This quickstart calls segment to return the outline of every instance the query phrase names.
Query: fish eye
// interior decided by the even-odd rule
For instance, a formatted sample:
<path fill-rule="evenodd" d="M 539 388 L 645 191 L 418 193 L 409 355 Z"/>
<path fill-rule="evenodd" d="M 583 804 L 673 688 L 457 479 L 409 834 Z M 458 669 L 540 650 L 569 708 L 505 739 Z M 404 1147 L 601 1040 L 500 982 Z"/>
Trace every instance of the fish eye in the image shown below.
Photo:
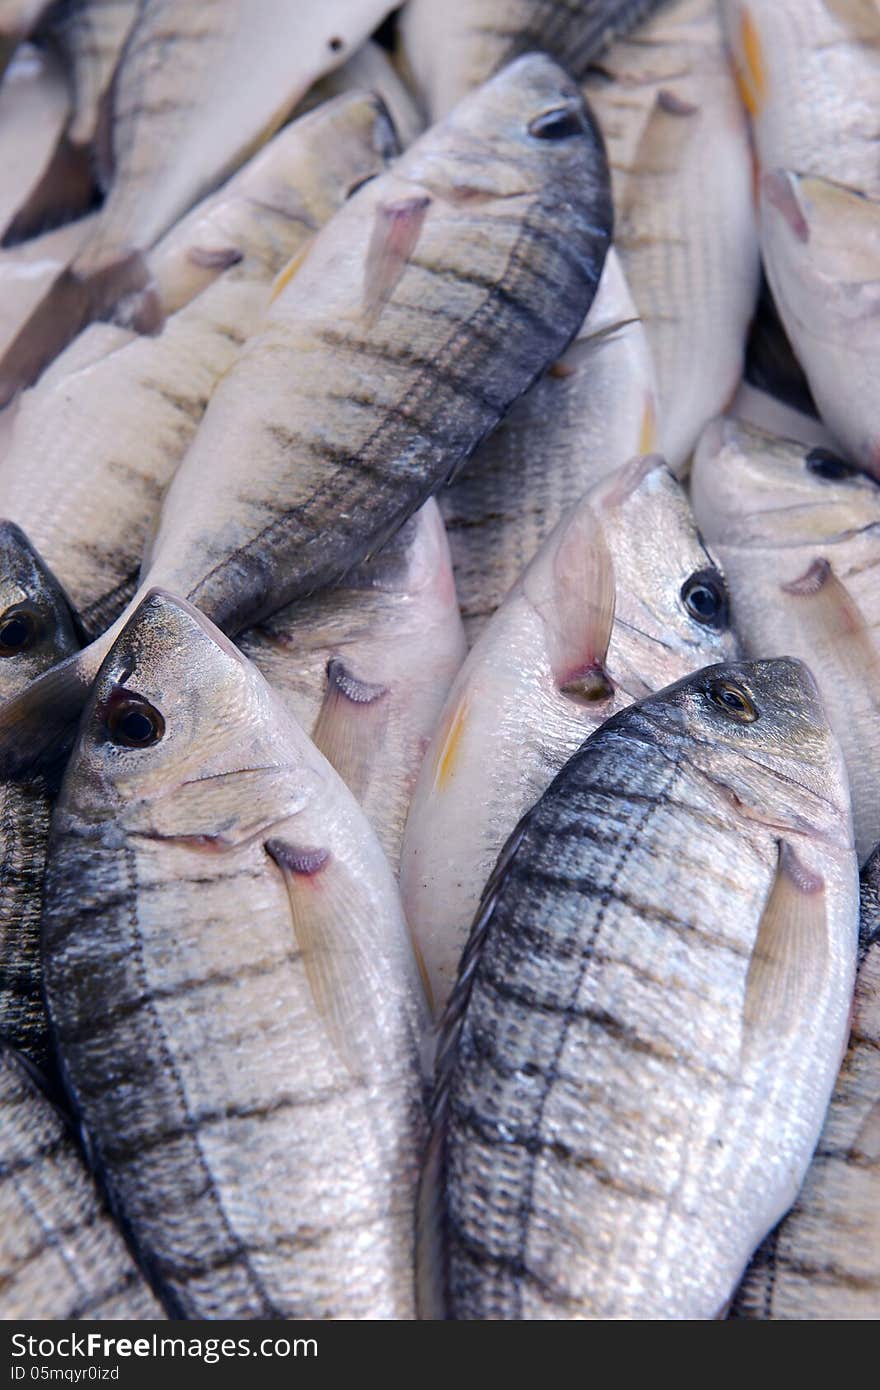
<path fill-rule="evenodd" d="M 160 741 L 165 731 L 164 720 L 159 710 L 141 697 L 131 694 L 125 694 L 114 701 L 105 722 L 112 741 L 117 745 L 136 748 L 146 748 Z"/>
<path fill-rule="evenodd" d="M 829 450 L 818 447 L 811 450 L 806 456 L 805 462 L 808 470 L 822 478 L 833 481 L 847 479 L 855 476 L 861 471 Z"/>
<path fill-rule="evenodd" d="M 0 619 L 0 657 L 11 657 L 31 648 L 39 634 L 40 626 L 39 619 L 36 613 L 25 607 L 14 607 L 6 610 Z"/>
<path fill-rule="evenodd" d="M 729 604 L 725 582 L 719 571 L 713 568 L 708 568 L 693 573 L 684 583 L 680 591 L 681 600 L 689 616 L 702 625 L 719 630 L 729 626 Z"/>
<path fill-rule="evenodd" d="M 528 127 L 528 133 L 537 139 L 559 141 L 585 133 L 586 123 L 582 106 L 571 104 L 567 105 L 550 109 L 533 118 Z"/>
<path fill-rule="evenodd" d="M 741 723 L 755 722 L 759 716 L 759 712 L 747 694 L 739 685 L 727 680 L 712 680 L 707 687 L 706 693 L 713 705 L 723 713 Z"/>

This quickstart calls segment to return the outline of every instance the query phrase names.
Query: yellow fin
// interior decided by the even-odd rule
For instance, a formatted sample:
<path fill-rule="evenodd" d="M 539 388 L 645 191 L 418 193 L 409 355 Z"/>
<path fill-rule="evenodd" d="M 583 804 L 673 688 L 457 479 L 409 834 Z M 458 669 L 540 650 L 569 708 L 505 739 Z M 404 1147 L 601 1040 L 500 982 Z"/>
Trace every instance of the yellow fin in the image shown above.
<path fill-rule="evenodd" d="M 352 895 L 346 881 L 346 870 L 323 848 L 296 846 L 278 837 L 265 840 L 265 849 L 282 873 L 288 895 L 295 938 L 302 957 L 309 988 L 316 1012 L 338 1057 L 349 1072 L 356 1076 L 360 1069 L 360 1050 L 369 1029 L 364 1013 L 370 990 L 365 982 L 357 991 L 351 988 L 352 979 L 369 982 L 371 975 L 368 947 L 352 928 Z"/>
<path fill-rule="evenodd" d="M 444 790 L 448 785 L 454 774 L 468 710 L 468 701 L 466 696 L 455 707 L 451 715 L 447 716 L 446 731 L 435 760 L 432 792 Z"/>
<path fill-rule="evenodd" d="M 269 304 L 273 303 L 283 291 L 298 272 L 305 260 L 314 241 L 314 237 L 310 237 L 294 254 L 283 269 L 278 274 L 271 288 Z"/>
<path fill-rule="evenodd" d="M 739 49 L 734 66 L 736 82 L 742 102 L 751 117 L 757 116 L 763 107 L 766 98 L 768 86 L 763 51 L 757 27 L 748 7 L 742 6 L 739 30 Z"/>
<path fill-rule="evenodd" d="M 415 195 L 387 204 L 381 204 L 376 208 L 375 220 L 366 258 L 364 293 L 364 306 L 368 318 L 376 318 L 389 299 L 417 245 L 431 199 L 426 195 Z"/>
<path fill-rule="evenodd" d="M 826 887 L 823 878 L 804 864 L 790 844 L 783 840 L 779 842 L 777 870 L 761 918 L 747 973 L 743 1020 L 743 1057 L 754 1052 L 758 1044 L 794 1033 L 819 991 L 827 968 L 828 957 Z"/>
<path fill-rule="evenodd" d="M 311 735 L 313 742 L 336 770 L 359 802 L 363 799 L 369 784 L 375 750 L 382 747 L 389 710 L 388 689 L 384 686 L 362 681 L 352 674 L 337 657 L 328 662 L 326 692 Z"/>

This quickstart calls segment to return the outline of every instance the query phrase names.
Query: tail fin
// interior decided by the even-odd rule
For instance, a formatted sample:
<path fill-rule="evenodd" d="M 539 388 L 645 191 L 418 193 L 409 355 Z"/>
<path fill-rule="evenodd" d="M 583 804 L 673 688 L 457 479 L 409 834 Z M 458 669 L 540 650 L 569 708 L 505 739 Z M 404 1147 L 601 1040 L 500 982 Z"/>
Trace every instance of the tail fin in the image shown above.
<path fill-rule="evenodd" d="M 49 364 L 91 321 L 110 318 L 120 299 L 146 290 L 150 283 L 150 272 L 142 251 L 131 251 L 86 277 L 69 266 L 58 275 L 11 343 L 0 361 L 0 409 L 21 390 L 33 384 Z"/>
<path fill-rule="evenodd" d="M 19 777 L 54 762 L 66 749 L 72 740 L 76 725 L 96 675 L 116 633 L 114 629 L 109 633 L 39 676 L 20 694 L 0 705 L 0 775 L 9 778 Z"/>

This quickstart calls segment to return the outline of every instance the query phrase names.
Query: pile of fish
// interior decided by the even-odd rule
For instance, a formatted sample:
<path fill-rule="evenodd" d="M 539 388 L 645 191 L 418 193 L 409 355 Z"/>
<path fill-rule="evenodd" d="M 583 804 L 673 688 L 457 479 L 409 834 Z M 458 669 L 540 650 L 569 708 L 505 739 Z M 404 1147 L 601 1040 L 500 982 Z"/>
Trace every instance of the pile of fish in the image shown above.
<path fill-rule="evenodd" d="M 1 0 L 0 5 L 0 1114 L 0 1316 L 37 1318 L 868 1319 L 880 1316 L 880 473 L 880 3 L 866 0 L 411 0 Z"/>

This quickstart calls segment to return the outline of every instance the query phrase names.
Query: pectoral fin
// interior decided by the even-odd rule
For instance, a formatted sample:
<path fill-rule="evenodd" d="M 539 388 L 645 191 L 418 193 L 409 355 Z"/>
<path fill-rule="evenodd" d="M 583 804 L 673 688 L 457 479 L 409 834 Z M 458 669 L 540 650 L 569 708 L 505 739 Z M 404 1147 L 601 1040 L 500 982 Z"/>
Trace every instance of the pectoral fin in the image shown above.
<path fill-rule="evenodd" d="M 382 745 L 389 712 L 388 689 L 384 686 L 360 680 L 349 671 L 340 659 L 334 658 L 328 662 L 326 691 L 312 734 L 312 740 L 339 774 L 357 799 L 361 801 L 367 790 L 376 747 Z"/>
<path fill-rule="evenodd" d="M 829 561 L 819 557 L 794 581 L 781 585 L 782 592 L 798 601 L 792 608 L 811 647 L 822 654 L 823 664 L 836 671 L 841 685 L 847 686 L 850 680 L 858 686 L 868 685 L 880 696 L 880 657 L 871 640 L 865 620 L 858 606 L 842 582 L 837 578 Z"/>
<path fill-rule="evenodd" d="M 431 199 L 426 195 L 416 195 L 377 207 L 372 234 L 367 253 L 364 284 L 364 306 L 367 317 L 372 319 L 378 316 L 400 279 L 417 245 Z"/>
<path fill-rule="evenodd" d="M 803 863 L 789 842 L 779 841 L 777 870 L 759 925 L 747 975 L 743 1019 L 743 1056 L 748 1057 L 764 1042 L 794 1033 L 819 992 L 826 970 L 828 957 L 826 886 L 822 877 Z"/>
<path fill-rule="evenodd" d="M 554 559 L 551 594 L 537 604 L 545 623 L 551 667 L 558 689 L 582 703 L 591 703 L 611 697 L 614 690 L 604 667 L 613 627 L 615 607 L 615 578 L 612 558 L 605 539 L 603 527 L 592 509 L 581 508 L 562 537 Z"/>
<path fill-rule="evenodd" d="M 352 980 L 369 981 L 371 974 L 367 953 L 349 927 L 352 918 L 350 889 L 344 869 L 326 849 L 296 846 L 278 837 L 265 841 L 265 850 L 281 870 L 288 895 L 295 938 L 302 957 L 309 989 L 317 1013 L 333 1047 L 346 1069 L 355 1075 L 360 1071 L 359 1054 L 365 1030 L 364 1001 L 369 992 L 366 984 L 353 991 Z"/>

